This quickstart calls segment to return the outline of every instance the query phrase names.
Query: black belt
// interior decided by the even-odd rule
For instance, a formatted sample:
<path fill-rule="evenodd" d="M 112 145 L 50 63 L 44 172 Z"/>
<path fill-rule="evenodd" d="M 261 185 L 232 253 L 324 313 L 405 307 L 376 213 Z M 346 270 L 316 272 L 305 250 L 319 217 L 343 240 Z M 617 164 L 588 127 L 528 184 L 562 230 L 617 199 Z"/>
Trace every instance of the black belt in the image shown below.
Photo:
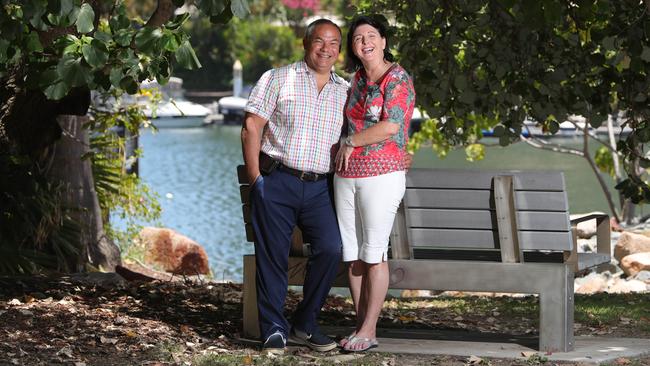
<path fill-rule="evenodd" d="M 324 179 L 328 177 L 329 173 L 320 173 L 308 172 L 295 169 L 286 166 L 281 164 L 277 167 L 281 170 L 297 177 L 302 181 L 306 181 L 315 182 Z"/>

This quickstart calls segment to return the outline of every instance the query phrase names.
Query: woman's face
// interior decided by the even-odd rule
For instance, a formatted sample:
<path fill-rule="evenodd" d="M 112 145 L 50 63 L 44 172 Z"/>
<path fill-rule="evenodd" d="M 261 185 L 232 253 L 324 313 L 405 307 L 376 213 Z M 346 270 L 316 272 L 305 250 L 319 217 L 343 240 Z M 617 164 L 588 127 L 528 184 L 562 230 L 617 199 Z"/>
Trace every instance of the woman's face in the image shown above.
<path fill-rule="evenodd" d="M 379 30 L 368 24 L 362 24 L 355 29 L 352 38 L 354 55 L 359 58 L 364 65 L 371 61 L 382 60 L 383 62 L 384 50 L 386 46 L 386 39 L 380 35 Z"/>

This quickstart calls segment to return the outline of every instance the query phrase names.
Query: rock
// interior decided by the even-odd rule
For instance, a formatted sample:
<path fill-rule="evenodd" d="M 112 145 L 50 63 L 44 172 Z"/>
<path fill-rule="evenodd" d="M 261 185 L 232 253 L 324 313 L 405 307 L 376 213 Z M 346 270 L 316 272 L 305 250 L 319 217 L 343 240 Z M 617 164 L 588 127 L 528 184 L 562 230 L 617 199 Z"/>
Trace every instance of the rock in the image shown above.
<path fill-rule="evenodd" d="M 592 294 L 597 293 L 604 292 L 607 287 L 608 277 L 610 276 L 594 273 L 590 274 L 582 279 L 576 281 L 577 288 L 575 289 L 575 293 L 580 294 Z"/>
<path fill-rule="evenodd" d="M 650 284 L 650 271 L 649 271 L 643 270 L 645 271 L 641 271 L 636 274 L 633 279 L 634 279 L 645 282 L 645 283 Z"/>
<path fill-rule="evenodd" d="M 619 238 L 614 248 L 614 257 L 620 262 L 622 258 L 628 255 L 637 253 L 646 252 L 650 252 L 650 238 L 643 235 L 638 234 L 629 232 L 624 232 Z"/>
<path fill-rule="evenodd" d="M 644 292 L 648 290 L 648 286 L 644 282 L 637 280 L 626 280 L 619 278 L 615 278 L 609 285 L 606 291 L 609 293 L 625 293 L 640 292 Z"/>
<path fill-rule="evenodd" d="M 633 276 L 641 271 L 650 270 L 650 252 L 645 252 L 641 253 L 637 253 L 625 256 L 621 260 L 619 265 L 625 273 L 625 274 L 629 276 Z"/>
<path fill-rule="evenodd" d="M 406 289 L 408 290 L 403 290 L 401 293 L 401 297 L 406 298 L 415 297 L 413 298 L 422 297 L 431 297 L 438 294 L 442 293 L 442 291 L 419 290 L 412 290 Z"/>
<path fill-rule="evenodd" d="M 170 229 L 163 228 L 145 227 L 139 234 L 139 238 L 142 242 L 145 248 L 145 255 L 144 259 L 146 263 L 158 266 L 164 271 L 176 274 L 187 275 L 208 274 L 210 271 L 206 253 L 202 246 L 189 238 L 178 233 Z"/>
<path fill-rule="evenodd" d="M 595 235 L 597 230 L 597 226 L 596 219 L 590 220 L 578 223 L 576 227 L 578 236 L 578 238 L 584 239 L 588 239 Z M 585 214 L 570 215 L 571 220 L 593 214 L 602 214 L 602 212 L 593 212 Z"/>

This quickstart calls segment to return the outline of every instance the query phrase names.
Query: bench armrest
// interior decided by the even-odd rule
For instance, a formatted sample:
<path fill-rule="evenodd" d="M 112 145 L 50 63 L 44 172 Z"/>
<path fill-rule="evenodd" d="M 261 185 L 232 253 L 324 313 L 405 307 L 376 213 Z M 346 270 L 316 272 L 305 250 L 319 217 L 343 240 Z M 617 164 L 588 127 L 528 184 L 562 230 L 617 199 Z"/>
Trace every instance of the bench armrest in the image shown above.
<path fill-rule="evenodd" d="M 596 219 L 597 229 L 596 231 L 597 253 L 609 255 L 611 255 L 611 235 L 610 222 L 609 215 L 605 214 L 591 214 L 589 215 L 570 220 L 571 225 L 574 226 L 581 222 L 592 220 Z"/>

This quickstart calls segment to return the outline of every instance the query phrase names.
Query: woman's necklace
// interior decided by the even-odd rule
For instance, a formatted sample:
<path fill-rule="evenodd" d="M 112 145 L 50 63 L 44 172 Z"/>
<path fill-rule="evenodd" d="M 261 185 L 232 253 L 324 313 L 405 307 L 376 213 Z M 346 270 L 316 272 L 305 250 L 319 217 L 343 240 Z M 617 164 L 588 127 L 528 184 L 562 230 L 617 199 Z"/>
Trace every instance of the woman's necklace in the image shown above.
<path fill-rule="evenodd" d="M 392 63 L 382 60 L 382 64 L 374 70 L 369 73 L 367 72 L 368 79 L 373 82 L 377 82 L 381 79 L 392 64 Z"/>

